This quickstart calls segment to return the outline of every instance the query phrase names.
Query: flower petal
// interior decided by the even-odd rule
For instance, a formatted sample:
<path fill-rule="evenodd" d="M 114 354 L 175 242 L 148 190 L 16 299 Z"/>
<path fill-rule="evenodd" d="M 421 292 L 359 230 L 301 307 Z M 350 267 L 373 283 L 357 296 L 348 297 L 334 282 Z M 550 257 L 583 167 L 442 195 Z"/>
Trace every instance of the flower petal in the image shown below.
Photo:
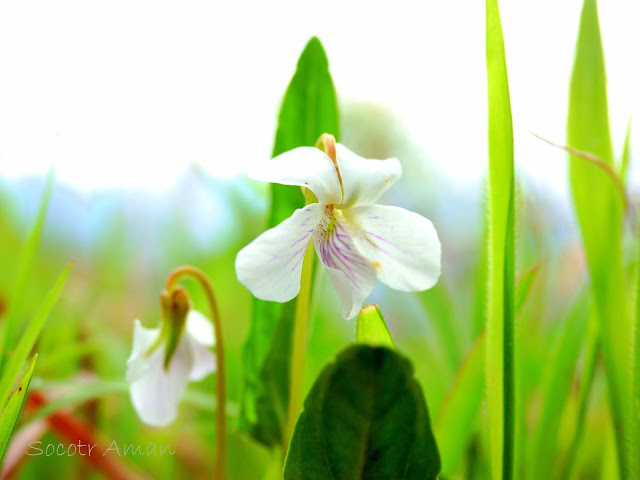
<path fill-rule="evenodd" d="M 306 248 L 321 217 L 324 207 L 319 204 L 311 204 L 294 212 L 292 216 L 285 220 L 275 227 L 264 232 L 238 253 L 235 264 L 238 280 L 250 290 L 255 297 L 264 300 L 280 302 L 289 301 L 297 295 L 300 289 L 300 282 L 302 263 Z"/>
<path fill-rule="evenodd" d="M 215 343 L 215 339 L 213 326 L 207 317 L 198 311 L 194 310 L 190 310 L 186 320 L 186 329 L 185 336 L 189 344 L 193 360 L 191 370 L 189 374 L 189 379 L 193 381 L 199 381 L 203 379 L 208 375 L 216 370 L 216 360 L 214 355 L 210 349 Z"/>
<path fill-rule="evenodd" d="M 429 220 L 416 213 L 393 206 L 370 205 L 353 208 L 347 212 L 348 219 L 360 231 L 355 240 L 358 250 L 366 257 L 372 261 L 378 270 L 379 279 L 393 289 L 405 291 L 417 291 L 426 290 L 436 284 L 440 274 L 441 264 L 441 246 L 435 228 Z"/>
<path fill-rule="evenodd" d="M 249 172 L 249 177 L 256 180 L 287 185 L 294 185 L 308 187 L 316 196 L 321 204 L 340 204 L 342 197 L 342 193 L 337 171 L 331 159 L 322 151 L 314 147 L 298 147 L 275 157 L 268 161 L 261 162 Z"/>
<path fill-rule="evenodd" d="M 200 381 L 216 370 L 216 358 L 209 348 L 198 340 L 189 334 L 186 334 L 188 343 L 189 341 L 193 361 L 191 369 L 189 373 L 189 380 L 194 381 Z"/>
<path fill-rule="evenodd" d="M 351 229 L 337 211 L 333 221 L 330 223 L 326 232 L 314 236 L 315 249 L 323 264 L 327 269 L 342 304 L 343 316 L 348 319 L 352 318 L 358 314 L 363 302 L 375 287 L 376 279 L 376 271 L 372 263 L 360 254 L 357 250 L 352 236 Z"/>
<path fill-rule="evenodd" d="M 165 346 L 161 345 L 145 359 L 147 364 L 145 375 L 131 383 L 130 390 L 131 401 L 139 417 L 144 423 L 154 426 L 167 426 L 177 418 L 177 408 L 187 386 L 193 362 L 192 353 L 188 342 L 183 336 L 170 363 L 168 373 L 163 366 Z"/>
<path fill-rule="evenodd" d="M 186 323 L 186 329 L 189 334 L 202 345 L 209 346 L 213 346 L 215 343 L 215 339 L 213 326 L 210 320 L 205 315 L 198 311 L 193 309 L 188 312 Z"/>
<path fill-rule="evenodd" d="M 402 174 L 402 169 L 398 160 L 394 158 L 383 160 L 372 160 L 363 158 L 354 153 L 341 144 L 336 144 L 336 155 L 343 183 L 345 199 L 341 207 L 348 208 L 360 205 L 374 204 L 380 197 Z"/>
<path fill-rule="evenodd" d="M 127 362 L 126 378 L 128 382 L 132 382 L 144 376 L 149 367 L 148 358 L 144 355 L 155 342 L 160 334 L 160 328 L 151 329 L 143 327 L 137 318 L 134 322 L 134 328 L 132 352 Z"/>

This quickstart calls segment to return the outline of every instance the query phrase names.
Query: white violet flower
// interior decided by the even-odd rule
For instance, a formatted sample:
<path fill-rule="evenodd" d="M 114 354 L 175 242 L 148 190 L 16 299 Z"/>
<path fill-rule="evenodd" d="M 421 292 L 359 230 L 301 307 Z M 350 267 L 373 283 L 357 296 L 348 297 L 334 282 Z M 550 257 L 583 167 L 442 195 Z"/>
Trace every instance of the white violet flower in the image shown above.
<path fill-rule="evenodd" d="M 303 260 L 307 246 L 312 240 L 317 254 L 330 276 L 341 302 L 344 318 L 351 318 L 357 315 L 363 302 L 376 285 L 376 277 L 393 289 L 405 291 L 422 291 L 435 285 L 440 274 L 441 246 L 433 224 L 421 215 L 396 207 L 373 204 L 401 175 L 401 166 L 397 159 L 369 160 L 360 157 L 340 144 L 335 144 L 335 162 L 319 148 L 299 147 L 260 164 L 248 175 L 255 180 L 310 188 L 318 201 L 297 210 L 288 218 L 275 227 L 264 232 L 238 253 L 235 264 L 238 279 L 259 299 L 280 302 L 290 301 L 299 293 Z"/>
<path fill-rule="evenodd" d="M 130 394 L 133 405 L 139 417 L 144 423 L 154 426 L 167 426 L 177 418 L 177 408 L 189 381 L 200 381 L 216 369 L 215 357 L 209 349 L 215 344 L 213 327 L 207 318 L 198 311 L 189 310 L 186 317 L 185 327 L 170 358 L 169 364 L 165 367 L 166 342 L 161 337 L 161 328 L 143 328 L 139 320 L 135 320 L 132 352 L 127 362 L 126 380 L 130 385 Z"/>

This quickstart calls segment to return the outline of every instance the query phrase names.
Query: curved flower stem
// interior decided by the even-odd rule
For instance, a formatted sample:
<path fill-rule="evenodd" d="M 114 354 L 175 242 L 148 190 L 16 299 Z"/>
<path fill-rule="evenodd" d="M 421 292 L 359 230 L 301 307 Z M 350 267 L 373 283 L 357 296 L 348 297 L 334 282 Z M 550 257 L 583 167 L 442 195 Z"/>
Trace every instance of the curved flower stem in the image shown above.
<path fill-rule="evenodd" d="M 215 353 L 217 366 L 216 377 L 217 402 L 216 417 L 216 427 L 217 447 L 214 479 L 219 480 L 225 480 L 226 434 L 226 381 L 224 347 L 222 327 L 217 303 L 211 283 L 204 272 L 194 266 L 181 266 L 172 271 L 168 276 L 165 288 L 169 293 L 182 278 L 190 276 L 197 279 L 205 292 L 211 311 L 215 337 Z"/>
<path fill-rule="evenodd" d="M 293 432 L 297 418 L 303 403 L 302 396 L 305 358 L 309 320 L 314 248 L 310 243 L 305 253 L 301 276 L 301 286 L 296 303 L 290 371 L 289 394 L 289 404 L 287 420 L 287 427 L 283 444 L 285 455 L 288 449 L 288 444 Z"/>

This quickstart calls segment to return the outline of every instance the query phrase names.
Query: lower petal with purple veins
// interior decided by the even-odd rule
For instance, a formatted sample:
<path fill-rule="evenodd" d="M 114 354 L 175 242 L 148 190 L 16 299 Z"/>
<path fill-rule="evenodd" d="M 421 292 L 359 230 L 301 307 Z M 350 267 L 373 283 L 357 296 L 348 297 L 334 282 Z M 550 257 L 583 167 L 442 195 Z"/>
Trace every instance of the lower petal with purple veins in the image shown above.
<path fill-rule="evenodd" d="M 351 318 L 357 315 L 364 301 L 375 287 L 376 279 L 376 270 L 372 262 L 360 254 L 356 247 L 350 226 L 346 222 L 340 211 L 336 211 L 330 222 L 325 222 L 328 226 L 327 230 L 317 232 L 314 236 L 314 245 L 317 253 L 328 272 L 340 299 L 344 318 Z"/>

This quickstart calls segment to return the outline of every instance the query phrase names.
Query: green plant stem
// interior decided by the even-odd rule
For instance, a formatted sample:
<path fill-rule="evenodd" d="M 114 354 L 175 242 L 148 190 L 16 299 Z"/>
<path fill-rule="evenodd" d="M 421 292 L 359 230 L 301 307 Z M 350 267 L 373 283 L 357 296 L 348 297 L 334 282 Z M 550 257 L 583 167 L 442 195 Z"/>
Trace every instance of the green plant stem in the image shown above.
<path fill-rule="evenodd" d="M 297 296 L 290 370 L 289 395 L 289 403 L 287 421 L 287 426 L 283 443 L 285 453 L 288 448 L 288 444 L 294 429 L 297 418 L 302 407 L 302 396 L 305 360 L 307 337 L 309 325 L 309 318 L 314 248 L 311 242 L 307 247 L 303 261 L 300 292 Z"/>
<path fill-rule="evenodd" d="M 211 283 L 205 273 L 196 267 L 188 266 L 181 266 L 170 273 L 166 283 L 166 290 L 170 292 L 180 279 L 189 276 L 195 278 L 200 284 L 205 292 L 211 311 L 212 316 L 211 320 L 213 325 L 215 337 L 216 375 L 217 404 L 216 413 L 216 428 L 217 446 L 214 479 L 219 480 L 224 480 L 225 476 L 226 441 L 226 380 L 224 346 L 222 327 L 218 306 Z"/>

